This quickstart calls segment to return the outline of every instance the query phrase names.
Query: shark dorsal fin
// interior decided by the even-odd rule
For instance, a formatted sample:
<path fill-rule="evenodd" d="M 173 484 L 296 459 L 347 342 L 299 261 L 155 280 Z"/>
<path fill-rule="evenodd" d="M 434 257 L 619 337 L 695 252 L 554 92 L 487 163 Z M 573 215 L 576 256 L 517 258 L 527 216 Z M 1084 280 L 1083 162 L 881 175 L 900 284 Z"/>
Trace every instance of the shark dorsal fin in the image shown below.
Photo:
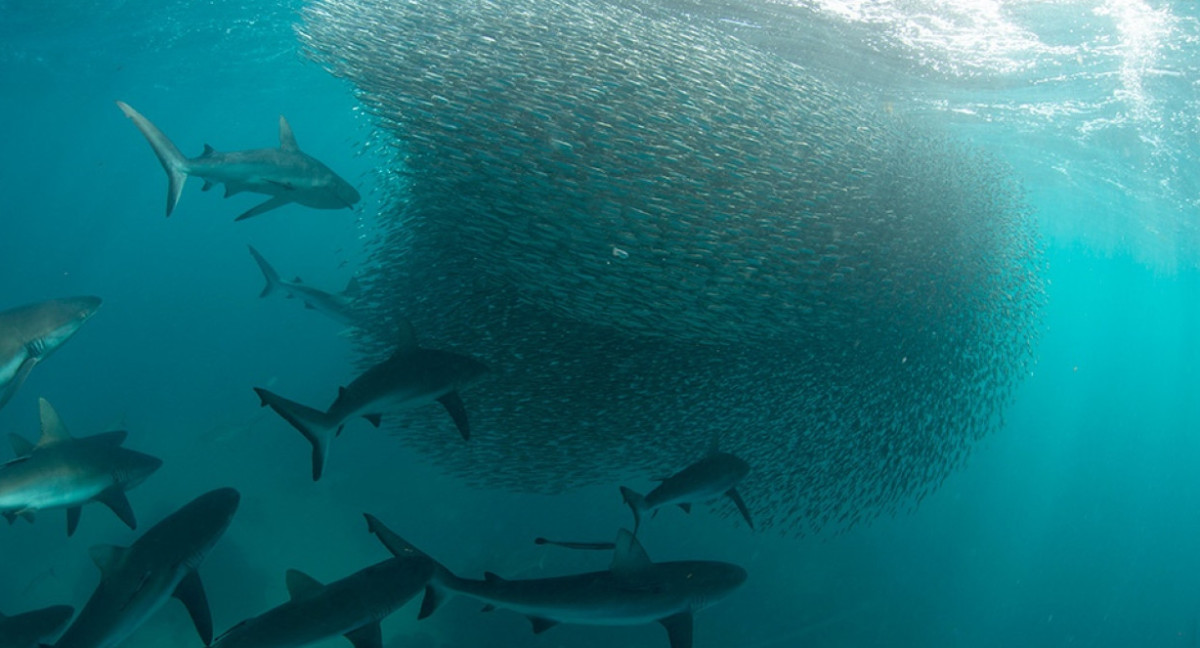
<path fill-rule="evenodd" d="M 298 276 L 296 276 L 292 281 L 293 283 L 298 284 L 302 284 L 303 282 L 302 278 Z"/>
<path fill-rule="evenodd" d="M 351 277 L 348 281 L 346 286 L 342 293 L 345 297 L 355 297 L 361 294 L 361 286 L 356 277 Z"/>
<path fill-rule="evenodd" d="M 280 149 L 287 151 L 299 151 L 299 148 L 291 128 L 285 117 L 281 114 L 279 122 L 280 130 Z"/>
<path fill-rule="evenodd" d="M 32 453 L 35 447 L 33 444 L 24 438 L 14 433 L 9 435 L 11 445 L 17 457 L 25 457 Z"/>
<path fill-rule="evenodd" d="M 39 398 L 39 404 L 41 424 L 41 436 L 37 445 L 43 447 L 71 439 L 71 436 L 55 410 L 44 398 Z"/>
<path fill-rule="evenodd" d="M 127 548 L 113 545 L 96 545 L 91 548 L 89 552 L 92 560 L 96 566 L 100 569 L 102 576 L 107 576 L 116 564 L 120 562 L 128 550 Z"/>
<path fill-rule="evenodd" d="M 216 152 L 215 148 L 210 145 L 206 143 L 204 145 L 204 149 L 200 157 L 206 157 L 214 155 Z M 211 187 L 212 182 L 206 181 L 205 184 L 205 190 Z"/>
<path fill-rule="evenodd" d="M 315 595 L 320 592 L 323 588 L 322 584 L 312 577 L 296 569 L 289 569 L 286 574 L 286 584 L 292 601 L 308 598 Z"/>
<path fill-rule="evenodd" d="M 612 563 L 610 569 L 613 573 L 624 577 L 635 576 L 649 569 L 652 563 L 642 546 L 631 532 L 625 529 L 621 529 L 618 534 Z"/>

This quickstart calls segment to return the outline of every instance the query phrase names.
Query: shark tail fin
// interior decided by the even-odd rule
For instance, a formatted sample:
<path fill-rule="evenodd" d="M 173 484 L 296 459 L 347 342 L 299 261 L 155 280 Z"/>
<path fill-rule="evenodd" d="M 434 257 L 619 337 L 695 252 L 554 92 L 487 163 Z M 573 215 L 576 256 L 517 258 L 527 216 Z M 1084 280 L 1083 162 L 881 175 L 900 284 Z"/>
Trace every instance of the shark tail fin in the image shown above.
<path fill-rule="evenodd" d="M 118 100 L 117 105 L 127 117 L 131 119 L 150 144 L 168 176 L 168 189 L 166 215 L 169 217 L 178 201 L 187 177 L 187 160 L 173 143 L 150 121 L 130 106 Z"/>
<path fill-rule="evenodd" d="M 259 267 L 265 278 L 266 284 L 260 294 L 260 298 L 266 297 L 274 292 L 278 287 L 280 283 L 280 277 L 278 273 L 254 247 L 248 245 L 250 253 Z"/>
<path fill-rule="evenodd" d="M 459 579 L 442 565 L 391 530 L 371 514 L 363 514 L 367 521 L 369 531 L 377 537 L 393 555 L 399 558 L 414 558 L 427 560 L 434 565 L 434 574 L 426 585 L 418 619 L 423 619 L 431 615 L 441 604 L 452 590 L 450 586 Z"/>
<path fill-rule="evenodd" d="M 636 534 L 640 526 L 641 514 L 647 507 L 644 497 L 640 494 L 626 487 L 622 486 L 620 489 L 624 502 L 629 506 L 633 514 L 635 523 L 634 528 L 634 534 Z"/>
<path fill-rule="evenodd" d="M 299 431 L 312 444 L 312 473 L 314 481 L 320 480 L 328 457 L 330 444 L 342 427 L 325 413 L 287 399 L 262 388 L 253 388 L 260 398 L 262 406 L 269 406 L 278 414 Z"/>

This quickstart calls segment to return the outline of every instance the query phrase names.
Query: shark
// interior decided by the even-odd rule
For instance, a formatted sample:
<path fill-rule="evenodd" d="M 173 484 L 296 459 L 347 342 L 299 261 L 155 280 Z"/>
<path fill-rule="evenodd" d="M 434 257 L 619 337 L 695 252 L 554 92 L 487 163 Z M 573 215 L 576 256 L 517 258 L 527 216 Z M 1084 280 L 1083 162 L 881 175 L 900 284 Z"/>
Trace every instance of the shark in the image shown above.
<path fill-rule="evenodd" d="M 451 594 L 466 596 L 485 603 L 484 611 L 507 609 L 529 617 L 536 634 L 562 623 L 607 626 L 623 626 L 659 623 L 666 629 L 671 648 L 691 648 L 693 644 L 693 614 L 729 596 L 745 582 L 748 573 L 741 567 L 730 563 L 711 561 L 677 561 L 654 563 L 631 532 L 622 528 L 618 533 L 611 567 L 605 571 L 546 578 L 509 580 L 487 572 L 483 580 L 463 579 L 436 563 L 433 576 L 426 586 L 418 618 L 427 618 Z M 366 513 L 369 529 L 395 556 L 427 556 L 423 552 L 390 530 L 372 515 Z"/>
<path fill-rule="evenodd" d="M 204 180 L 203 190 L 209 190 L 216 184 L 225 184 L 225 198 L 243 192 L 267 194 L 269 199 L 238 216 L 235 220 L 244 220 L 292 203 L 320 209 L 352 208 L 361 198 L 358 191 L 324 164 L 301 151 L 290 126 L 282 115 L 279 121 L 279 148 L 259 149 L 223 153 L 206 144 L 200 157 L 188 158 L 150 121 L 126 103 L 117 100 L 117 105 L 147 139 L 168 176 L 168 189 L 166 215 L 170 216 L 177 204 L 188 176 L 195 176 Z"/>
<path fill-rule="evenodd" d="M 305 573 L 293 569 L 286 573 L 286 582 L 290 600 L 258 616 L 242 621 L 217 638 L 212 648 L 292 648 L 307 645 L 332 636 L 344 636 L 357 648 L 382 648 L 380 621 L 404 605 L 422 591 L 433 575 L 435 564 L 425 557 L 414 554 L 394 557 L 365 568 L 340 580 L 324 585 Z"/>
<path fill-rule="evenodd" d="M 205 646 L 212 643 L 211 611 L 197 569 L 207 554 L 226 531 L 239 505 L 240 494 L 232 488 L 220 488 L 199 496 L 149 529 L 129 547 L 99 546 L 91 548 L 91 557 L 101 571 L 100 583 L 74 621 L 53 648 L 114 648 L 132 634 L 172 596 L 183 602 Z"/>
<path fill-rule="evenodd" d="M 74 335 L 85 322 L 93 316 L 102 303 L 99 297 L 84 296 L 49 300 L 0 312 L 0 409 L 8 402 L 24 382 L 34 367 L 48 357 Z"/>
<path fill-rule="evenodd" d="M 270 407 L 303 435 L 312 444 L 312 477 L 315 482 L 322 476 L 332 439 L 341 432 L 347 420 L 361 415 L 378 429 L 384 411 L 418 407 L 437 401 L 448 411 L 464 440 L 470 437 L 469 420 L 458 391 L 488 371 L 486 365 L 472 357 L 447 351 L 419 348 L 410 327 L 405 326 L 396 351 L 384 361 L 371 367 L 345 387 L 341 387 L 335 400 L 327 410 L 321 411 L 287 399 L 263 388 L 254 388 L 262 407 Z"/>
<path fill-rule="evenodd" d="M 74 610 L 71 606 L 59 605 L 10 616 L 0 613 L 0 648 L 38 648 L 40 641 L 58 633 L 72 617 Z"/>
<path fill-rule="evenodd" d="M 32 522 L 38 510 L 67 508 L 67 536 L 73 535 L 78 525 L 83 504 L 94 501 L 106 505 L 132 530 L 138 525 L 126 494 L 162 466 L 161 459 L 121 447 L 127 435 L 126 431 L 116 431 L 78 438 L 73 438 L 55 410 L 44 398 L 39 398 L 41 435 L 36 445 L 15 434 L 9 436 L 18 458 L 0 465 L 0 513 L 11 525 L 19 516 Z"/>
<path fill-rule="evenodd" d="M 642 514 L 673 504 L 690 513 L 692 502 L 705 501 L 725 494 L 732 500 L 750 527 L 754 528 L 749 510 L 735 487 L 749 472 L 749 464 L 732 454 L 720 452 L 714 452 L 671 476 L 659 479 L 660 485 L 644 496 L 624 486 L 619 487 L 624 500 L 632 510 L 635 522 L 634 533 L 639 529 Z"/>
<path fill-rule="evenodd" d="M 289 298 L 297 298 L 309 309 L 318 311 L 337 321 L 350 326 L 357 326 L 361 324 L 361 314 L 355 310 L 354 301 L 361 292 L 357 279 L 351 278 L 343 292 L 335 294 L 327 292 L 303 283 L 299 276 L 291 281 L 283 280 L 278 273 L 253 246 L 248 246 L 250 253 L 264 276 L 266 284 L 260 294 L 261 299 L 279 291 Z"/>

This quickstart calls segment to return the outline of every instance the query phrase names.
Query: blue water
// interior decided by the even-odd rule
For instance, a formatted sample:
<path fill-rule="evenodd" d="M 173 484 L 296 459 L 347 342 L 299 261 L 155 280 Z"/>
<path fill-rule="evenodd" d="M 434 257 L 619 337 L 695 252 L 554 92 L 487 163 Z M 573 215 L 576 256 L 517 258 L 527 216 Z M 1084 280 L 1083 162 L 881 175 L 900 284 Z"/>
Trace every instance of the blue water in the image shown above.
<path fill-rule="evenodd" d="M 0 430 L 36 436 L 38 396 L 49 398 L 76 435 L 119 427 L 130 430 L 129 446 L 164 459 L 164 468 L 129 496 L 144 528 L 202 491 L 227 484 L 241 490 L 244 502 L 232 528 L 201 567 L 218 632 L 285 600 L 284 571 L 294 567 L 331 581 L 388 555 L 365 530 L 364 510 L 402 525 L 408 538 L 460 573 L 523 576 L 600 569 L 604 558 L 535 548 L 532 537 L 606 538 L 629 518 L 613 488 L 589 488 L 550 498 L 483 491 L 441 474 L 399 441 L 353 426 L 334 449 L 338 469 L 316 485 L 308 479 L 308 448 L 255 398 L 249 387 L 282 381 L 299 402 L 320 402 L 356 375 L 353 350 L 341 327 L 281 299 L 258 299 L 260 276 L 244 246 L 254 244 L 278 267 L 315 285 L 339 287 L 364 263 L 380 198 L 372 126 L 348 87 L 302 56 L 292 30 L 302 3 L 205 2 L 46 3 L 0 0 L 0 309 L 57 296 L 94 293 L 105 299 L 103 310 L 0 411 Z M 1200 613 L 1200 480 L 1200 398 L 1200 269 L 1196 230 L 1196 70 L 1200 68 L 1194 4 L 1111 2 L 1014 3 L 1005 12 L 1048 42 L 1081 44 L 1094 58 L 1043 60 L 1054 52 L 1029 54 L 1032 69 L 983 73 L 991 59 L 955 62 L 953 49 L 922 52 L 922 39 L 905 42 L 913 75 L 896 81 L 899 110 L 942 116 L 949 132 L 1003 156 L 1025 185 L 1046 242 L 1048 303 L 1035 366 L 1007 411 L 1002 430 L 978 443 L 969 462 L 914 511 L 840 533 L 798 539 L 748 531 L 699 508 L 689 517 L 667 510 L 641 536 L 653 559 L 709 558 L 744 564 L 751 578 L 737 595 L 697 615 L 696 646 L 1196 646 Z M 165 183 L 156 159 L 112 101 L 125 100 L 155 121 L 187 153 L 275 146 L 278 114 L 287 115 L 302 148 L 359 186 L 366 199 L 353 211 L 319 211 L 292 206 L 244 223 L 231 219 L 261 199 L 201 192 L 193 179 L 171 219 L 162 218 Z M 0 610 L 9 613 L 60 603 L 81 606 L 99 578 L 86 553 L 93 544 L 128 544 L 138 537 L 108 512 L 92 504 L 74 538 L 66 539 L 58 511 L 0 529 Z M 525 620 L 509 613 L 479 614 L 474 603 L 458 601 L 418 624 L 414 604 L 384 621 L 384 643 L 391 646 L 666 646 L 662 628 L 559 627 L 534 639 Z M 126 646 L 200 646 L 182 607 L 170 602 Z M 1135 18 L 1112 16 L 1134 10 L 1173 20 L 1174 29 L 1131 38 Z M 872 18 L 851 29 L 888 35 L 898 22 Z M 935 11 L 937 3 L 880 4 L 896 13 Z M 1161 52 L 1149 61 L 1118 51 L 1132 43 Z M 1019 104 L 1063 108 L 1039 113 L 1007 109 Z M 848 60 L 878 55 L 849 46 Z"/>

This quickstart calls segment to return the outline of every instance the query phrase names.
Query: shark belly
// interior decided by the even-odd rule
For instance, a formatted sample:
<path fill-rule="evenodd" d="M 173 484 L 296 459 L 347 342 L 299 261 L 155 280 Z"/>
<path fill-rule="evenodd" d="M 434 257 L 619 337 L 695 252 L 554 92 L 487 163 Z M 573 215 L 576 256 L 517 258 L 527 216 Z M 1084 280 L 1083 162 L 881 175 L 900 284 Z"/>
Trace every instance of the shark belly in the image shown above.
<path fill-rule="evenodd" d="M 113 482 L 107 475 L 81 478 L 64 466 L 46 467 L 37 465 L 35 459 L 22 461 L 7 470 L 0 466 L 0 511 L 39 510 L 73 506 L 87 502 L 111 486 Z"/>
<path fill-rule="evenodd" d="M 2 390 L 16 378 L 21 369 L 24 364 L 30 357 L 23 344 L 16 349 L 6 354 L 0 355 L 0 373 L 0 390 Z"/>
<path fill-rule="evenodd" d="M 102 582 L 62 638 L 55 644 L 54 648 L 115 648 L 136 631 L 147 619 L 161 608 L 186 574 L 186 570 L 177 566 L 171 570 L 156 571 L 153 566 L 145 565 L 138 569 L 132 566 L 108 582 Z"/>
<path fill-rule="evenodd" d="M 562 579 L 545 579 L 533 581 L 501 581 L 497 583 L 481 581 L 461 581 L 450 586 L 451 590 L 503 609 L 513 611 L 526 616 L 571 624 L 619 626 L 650 624 L 687 609 L 687 601 L 675 595 L 657 591 L 653 583 L 623 587 L 601 580 L 586 582 L 575 582 L 578 577 L 562 577 Z"/>

